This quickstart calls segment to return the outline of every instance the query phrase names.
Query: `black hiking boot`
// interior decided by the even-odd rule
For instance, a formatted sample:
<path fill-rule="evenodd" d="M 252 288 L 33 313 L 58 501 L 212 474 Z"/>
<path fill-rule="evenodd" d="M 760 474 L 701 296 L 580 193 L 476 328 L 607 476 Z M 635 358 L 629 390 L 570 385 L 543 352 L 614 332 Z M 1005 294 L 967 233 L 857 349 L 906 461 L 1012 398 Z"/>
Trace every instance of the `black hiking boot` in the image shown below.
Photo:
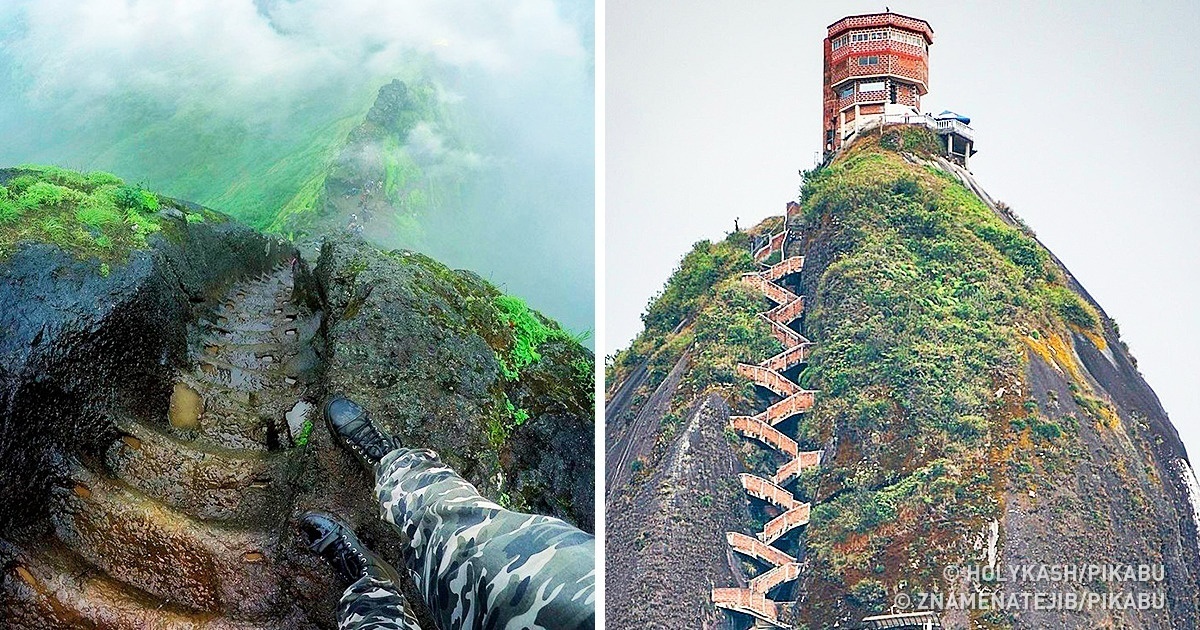
<path fill-rule="evenodd" d="M 338 396 L 331 399 L 325 407 L 325 416 L 336 442 L 356 456 L 371 471 L 385 455 L 397 448 L 395 440 L 376 427 L 365 410 L 356 403 L 342 396 Z"/>
<path fill-rule="evenodd" d="M 310 550 L 321 556 L 331 565 L 338 577 L 346 583 L 352 583 L 369 574 L 378 579 L 396 579 L 395 572 L 388 564 L 363 545 L 349 526 L 332 515 L 322 512 L 310 511 L 300 515 L 300 527 Z"/>

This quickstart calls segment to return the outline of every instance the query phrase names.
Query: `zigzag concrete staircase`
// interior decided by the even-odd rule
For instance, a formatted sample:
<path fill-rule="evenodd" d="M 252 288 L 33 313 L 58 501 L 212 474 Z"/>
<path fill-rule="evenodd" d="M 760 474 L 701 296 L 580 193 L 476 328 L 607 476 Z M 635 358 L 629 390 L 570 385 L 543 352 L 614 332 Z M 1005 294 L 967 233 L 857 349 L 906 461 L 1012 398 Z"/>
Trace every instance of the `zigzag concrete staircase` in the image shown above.
<path fill-rule="evenodd" d="M 776 586 L 798 579 L 801 565 L 794 558 L 771 545 L 787 533 L 808 523 L 811 506 L 800 501 L 783 487 L 802 471 L 820 465 L 821 451 L 800 451 L 797 442 L 774 427 L 794 414 L 807 412 L 813 406 L 815 392 L 803 389 L 796 383 L 783 376 L 783 372 L 807 362 L 813 344 L 788 326 L 803 313 L 804 299 L 777 283 L 784 277 L 803 270 L 803 257 L 796 256 L 785 259 L 758 272 L 743 275 L 742 280 L 762 293 L 776 305 L 760 315 L 771 325 L 772 334 L 784 345 L 784 350 L 759 364 L 738 364 L 738 373 L 782 398 L 754 416 L 732 416 L 729 427 L 744 437 L 756 440 L 786 455 L 790 459 L 769 479 L 746 473 L 739 474 L 740 482 L 749 495 L 775 505 L 782 513 L 767 523 L 756 538 L 734 532 L 727 532 L 727 541 L 734 551 L 773 566 L 750 581 L 747 588 L 713 588 L 711 595 L 713 603 L 720 608 L 750 615 L 755 618 L 757 627 L 787 627 L 779 619 L 779 605 L 766 596 Z M 789 232 L 785 230 L 766 239 L 766 243 L 752 254 L 760 265 L 776 251 L 782 252 Z"/>
<path fill-rule="evenodd" d="M 123 434 L 97 462 L 66 461 L 74 487 L 54 499 L 50 533 L 19 553 L 16 566 L 4 576 L 0 602 L 12 628 L 153 628 L 260 629 L 309 627 L 279 578 L 286 536 L 284 522 L 291 510 L 298 449 L 291 449 L 285 414 L 296 408 L 303 393 L 300 377 L 314 357 L 309 343 L 319 324 L 318 319 L 292 304 L 292 272 L 286 267 L 231 287 L 214 319 L 193 328 L 192 371 L 182 375 L 176 384 L 169 417 L 153 423 L 114 419 Z"/>

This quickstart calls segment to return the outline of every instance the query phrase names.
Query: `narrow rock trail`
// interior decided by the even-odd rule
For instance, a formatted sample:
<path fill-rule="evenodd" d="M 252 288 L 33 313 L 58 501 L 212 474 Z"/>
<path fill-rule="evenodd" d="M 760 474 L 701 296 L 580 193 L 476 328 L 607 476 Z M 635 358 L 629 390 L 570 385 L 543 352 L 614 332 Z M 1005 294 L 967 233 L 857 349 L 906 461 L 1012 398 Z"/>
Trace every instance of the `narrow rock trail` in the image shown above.
<path fill-rule="evenodd" d="M 18 551 L 15 564 L 5 571 L 0 597 L 0 609 L 8 611 L 7 627 L 132 629 L 157 628 L 251 629 L 312 627 L 289 593 L 285 555 L 294 538 L 288 523 L 300 461 L 295 442 L 303 421 L 305 384 L 318 363 L 311 342 L 319 326 L 319 317 L 293 301 L 293 271 L 286 264 L 269 273 L 233 284 L 214 311 L 189 330 L 191 369 L 179 375 L 165 418 L 112 418 L 122 433 L 103 454 L 90 461 L 65 461 L 61 465 L 70 477 L 67 489 L 56 494 L 51 506 L 50 531 Z"/>

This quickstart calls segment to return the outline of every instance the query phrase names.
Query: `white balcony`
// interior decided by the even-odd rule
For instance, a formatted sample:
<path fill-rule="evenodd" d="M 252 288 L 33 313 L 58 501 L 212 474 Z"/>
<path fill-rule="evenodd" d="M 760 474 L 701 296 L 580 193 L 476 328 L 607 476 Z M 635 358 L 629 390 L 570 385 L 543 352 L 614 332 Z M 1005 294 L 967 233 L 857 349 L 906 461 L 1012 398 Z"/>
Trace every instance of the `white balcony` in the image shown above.
<path fill-rule="evenodd" d="M 855 135 L 874 129 L 878 129 L 880 125 L 900 125 L 904 124 L 925 126 L 940 135 L 955 134 L 973 143 L 975 140 L 973 127 L 957 119 L 937 119 L 930 115 L 918 113 L 906 108 L 889 105 L 887 113 L 861 115 L 856 119 L 845 124 L 842 129 L 843 141 L 847 141 Z"/>
<path fill-rule="evenodd" d="M 940 120 L 934 120 L 935 125 L 935 129 L 938 134 L 955 134 L 974 142 L 974 130 L 968 125 L 957 119 L 944 119 Z"/>

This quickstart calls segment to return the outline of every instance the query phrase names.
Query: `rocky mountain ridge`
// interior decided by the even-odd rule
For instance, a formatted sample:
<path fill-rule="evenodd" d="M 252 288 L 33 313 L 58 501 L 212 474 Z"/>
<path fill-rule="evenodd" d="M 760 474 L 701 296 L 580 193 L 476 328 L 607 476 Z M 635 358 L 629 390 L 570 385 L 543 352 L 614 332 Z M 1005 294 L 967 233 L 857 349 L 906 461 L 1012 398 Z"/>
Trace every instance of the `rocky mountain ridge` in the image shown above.
<path fill-rule="evenodd" d="M 589 530 L 592 526 L 592 355 L 554 323 L 470 272 L 452 270 L 414 251 L 382 252 L 351 233 L 326 237 L 312 264 L 286 240 L 261 234 L 217 212 L 125 184 L 111 175 L 29 167 L 0 172 L 0 298 L 9 307 L 0 312 L 0 502 L 4 534 L 0 539 L 0 626 L 26 628 L 228 628 L 330 628 L 340 590 L 323 562 L 304 551 L 292 519 L 300 509 L 330 510 L 353 522 L 367 542 L 398 564 L 398 539 L 377 518 L 369 476 L 331 441 L 315 410 L 329 394 L 346 393 L 361 401 L 404 444 L 435 448 L 488 497 L 512 507 L 559 516 Z"/>
<path fill-rule="evenodd" d="M 783 376 L 816 393 L 812 406 L 773 425 L 800 450 L 822 451 L 821 462 L 782 486 L 813 506 L 808 524 L 773 545 L 802 565 L 796 582 L 768 589 L 780 626 L 800 628 L 854 627 L 865 616 L 887 612 L 900 595 L 974 593 L 995 587 L 976 579 L 949 580 L 946 566 L 1096 563 L 1163 565 L 1167 578 L 1151 587 L 1165 602 L 1159 610 L 947 610 L 940 619 L 947 628 L 1176 628 L 1197 625 L 1196 506 L 1187 493 L 1195 478 L 1174 429 L 1104 312 L 1007 208 L 989 198 L 968 173 L 941 159 L 936 138 L 923 129 L 901 127 L 859 141 L 807 175 L 801 198 L 780 217 L 718 243 L 699 242 L 643 316 L 647 330 L 609 365 L 610 401 L 606 421 L 609 474 L 609 573 L 635 576 L 608 589 L 608 607 L 617 627 L 747 627 L 755 618 L 750 600 L 731 608 L 713 589 L 744 588 L 772 566 L 726 545 L 726 533 L 755 537 L 781 509 L 730 474 L 724 484 L 688 476 L 664 485 L 696 404 L 717 393 L 731 410 L 707 419 L 712 431 L 728 426 L 726 443 L 711 443 L 699 458 L 735 461 L 731 471 L 770 480 L 786 462 L 776 447 L 738 438 L 733 417 L 753 415 L 783 399 L 738 365 L 762 363 L 785 348 L 762 313 L 784 304 L 741 278 L 801 256 L 802 268 L 779 279 L 780 286 L 803 299 L 803 313 L 787 328 L 815 343 L 807 366 Z M 726 558 L 678 547 L 670 556 L 675 572 L 639 573 L 645 555 L 616 545 L 617 541 L 692 539 L 733 549 Z M 1046 583 L 1034 580 L 1002 585 L 1011 591 L 1104 593 L 1123 585 Z M 653 487 L 695 500 L 678 510 L 634 498 Z M 690 605 L 661 615 L 652 604 L 660 587 Z M 753 256 L 778 235 L 784 243 L 768 259 Z"/>

